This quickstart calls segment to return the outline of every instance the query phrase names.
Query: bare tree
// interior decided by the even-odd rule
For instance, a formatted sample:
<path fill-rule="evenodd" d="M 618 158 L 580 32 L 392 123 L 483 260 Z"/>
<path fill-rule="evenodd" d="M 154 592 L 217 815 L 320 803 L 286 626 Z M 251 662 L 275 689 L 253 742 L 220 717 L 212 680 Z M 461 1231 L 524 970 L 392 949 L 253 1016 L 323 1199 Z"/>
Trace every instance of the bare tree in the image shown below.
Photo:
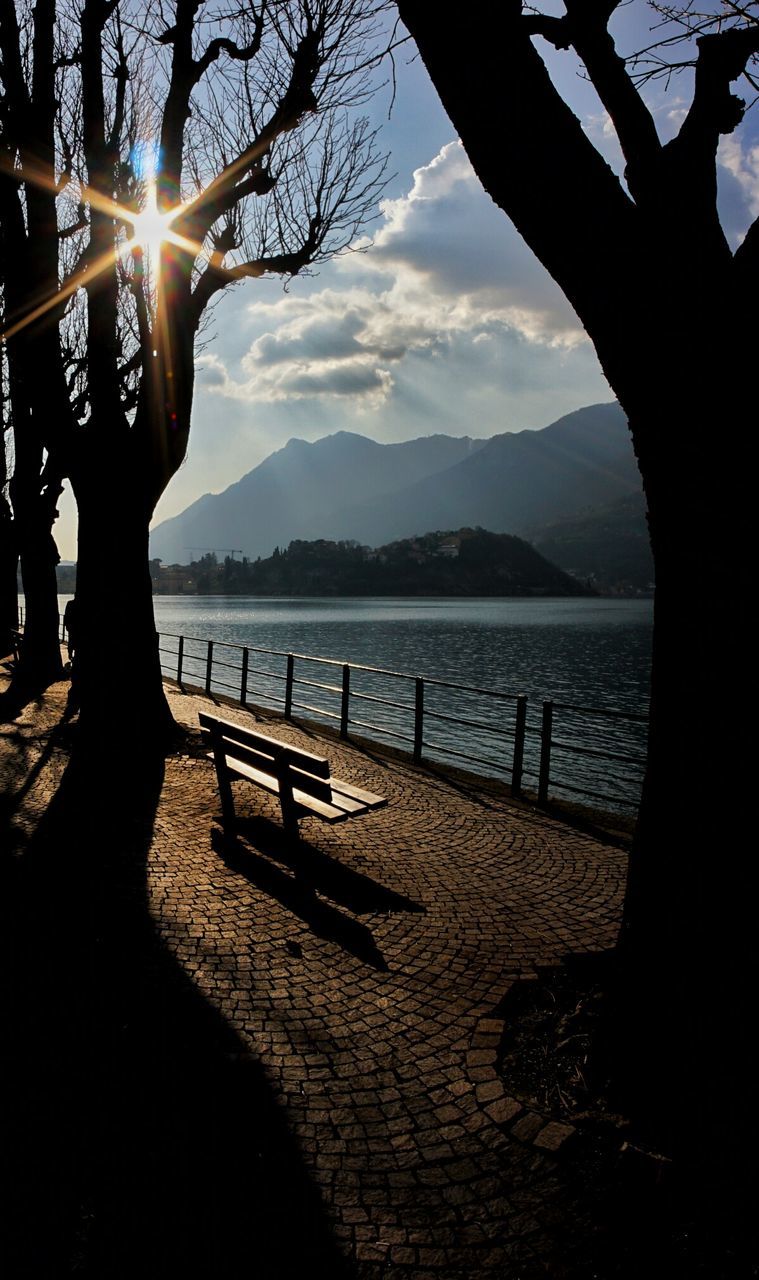
<path fill-rule="evenodd" d="M 624 1069 L 638 1109 L 693 1152 L 709 1150 L 706 1135 L 738 1143 L 747 1137 L 748 1004 L 755 979 L 753 864 L 742 833 L 752 790 L 744 694 L 754 668 L 745 549 L 750 545 L 754 494 L 753 438 L 756 415 L 756 291 L 759 274 L 759 220 L 736 248 L 729 243 L 717 207 L 717 152 L 721 137 L 739 127 L 747 104 L 731 88 L 743 75 L 752 100 L 758 83 L 752 67 L 759 48 L 758 4 L 653 5 L 650 46 L 625 59 L 608 29 L 618 0 L 566 0 L 560 15 L 513 0 L 475 0 L 456 23 L 442 22 L 424 0 L 397 0 L 399 10 L 482 182 L 562 288 L 592 339 L 604 370 L 628 417 L 646 493 L 657 583 L 648 771 L 632 860 L 620 952 L 624 997 L 620 1001 Z M 624 180 L 615 175 L 563 98 L 540 54 L 541 42 L 576 53 L 616 133 L 626 164 Z M 691 102 L 673 138 L 663 140 L 641 88 L 647 79 L 683 70 L 693 76 Z"/>
<path fill-rule="evenodd" d="M 355 111 L 369 91 L 369 71 L 380 30 L 373 0 L 274 0 L 212 7 L 201 0 L 176 0 L 170 7 L 117 0 L 86 0 L 80 5 L 41 0 L 31 10 L 2 1 L 0 8 L 1 71 L 9 128 L 5 173 L 15 184 L 16 213 L 24 219 L 35 256 L 46 245 L 23 304 L 7 310 L 6 343 L 33 332 L 35 361 L 49 356 L 61 410 L 43 431 L 43 447 L 70 477 L 79 513 L 78 587 L 81 725 L 98 733 L 109 719 L 104 690 L 115 685 L 129 690 L 135 730 L 159 740 L 158 726 L 171 727 L 161 685 L 147 558 L 149 522 L 156 503 L 185 457 L 192 415 L 195 344 L 209 306 L 229 285 L 266 274 L 294 275 L 348 247 L 376 204 L 384 168 L 372 132 Z M 32 213 L 39 205 L 39 229 L 32 228 Z"/>
<path fill-rule="evenodd" d="M 56 567 L 59 557 L 52 533 L 63 475 L 55 455 L 45 448 L 50 423 L 65 416 L 67 405 L 55 402 L 61 385 L 56 375 L 60 360 L 54 330 L 40 325 L 32 313 L 29 324 L 11 334 L 3 344 L 2 365 L 4 428 L 12 435 L 14 457 L 1 528 L 3 564 L 8 567 L 3 579 L 4 607 L 15 613 L 16 567 L 19 559 L 26 600 L 24 635 L 20 661 L 13 674 L 12 708 L 62 675 L 58 630 Z M 50 89 L 39 72 L 29 93 L 22 93 L 23 85 L 14 84 L 7 57 L 8 44 L 19 44 L 19 30 L 14 5 L 0 4 L 0 52 L 3 70 L 0 79 L 0 287 L 2 291 L 3 335 L 7 333 L 7 316 L 29 308 L 31 300 L 57 288 L 57 233 L 54 191 L 36 186 L 27 200 L 21 199 L 15 168 L 17 160 L 29 165 L 39 163 L 38 157 L 54 147 L 54 116 L 46 130 L 40 125 Z M 30 133 L 35 133 L 36 150 L 30 148 Z M 13 605 L 5 598 L 13 590 Z"/>

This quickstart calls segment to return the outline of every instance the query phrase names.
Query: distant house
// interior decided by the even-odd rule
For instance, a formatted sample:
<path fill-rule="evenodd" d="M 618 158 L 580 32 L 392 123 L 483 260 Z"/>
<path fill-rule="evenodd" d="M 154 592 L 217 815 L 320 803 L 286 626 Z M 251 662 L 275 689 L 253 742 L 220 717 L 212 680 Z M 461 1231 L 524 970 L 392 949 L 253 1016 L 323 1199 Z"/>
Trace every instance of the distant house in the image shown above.
<path fill-rule="evenodd" d="M 187 567 L 176 565 L 166 566 L 160 565 L 157 577 L 153 577 L 153 590 L 154 594 L 174 595 L 187 593 L 196 594 L 196 583 L 188 574 Z"/>
<path fill-rule="evenodd" d="M 449 558 L 457 558 L 459 554 L 460 544 L 460 538 L 446 538 L 438 547 L 435 554 L 442 557 Z"/>

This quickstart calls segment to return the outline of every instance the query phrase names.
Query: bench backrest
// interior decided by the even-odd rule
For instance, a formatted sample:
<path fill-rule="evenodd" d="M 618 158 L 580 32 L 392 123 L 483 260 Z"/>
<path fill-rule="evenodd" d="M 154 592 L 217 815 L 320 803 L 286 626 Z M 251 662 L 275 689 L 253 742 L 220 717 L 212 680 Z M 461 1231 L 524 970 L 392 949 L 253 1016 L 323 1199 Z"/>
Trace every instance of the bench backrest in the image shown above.
<path fill-rule="evenodd" d="M 288 764 L 292 786 L 299 791 L 329 803 L 332 798 L 329 763 L 327 759 L 293 747 L 276 739 L 226 720 L 203 713 L 199 713 L 202 736 L 213 744 L 214 738 L 219 738 L 224 754 L 249 765 L 272 778 L 278 777 L 277 761 L 281 761 L 284 755 Z"/>

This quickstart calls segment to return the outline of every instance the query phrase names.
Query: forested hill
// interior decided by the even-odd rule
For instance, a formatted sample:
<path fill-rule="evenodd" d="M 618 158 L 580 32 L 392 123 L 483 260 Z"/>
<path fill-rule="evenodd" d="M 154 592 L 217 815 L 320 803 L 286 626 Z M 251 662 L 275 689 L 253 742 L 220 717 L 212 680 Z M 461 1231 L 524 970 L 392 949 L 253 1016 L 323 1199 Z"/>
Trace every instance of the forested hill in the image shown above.
<path fill-rule="evenodd" d="M 204 594 L 331 596 L 439 595 L 448 596 L 575 595 L 593 594 L 588 588 L 543 558 L 531 545 L 514 536 L 487 532 L 480 529 L 463 529 L 456 532 L 439 532 L 395 542 L 373 551 L 354 542 L 292 541 L 284 551 L 277 548 L 271 557 L 251 562 L 228 558 L 220 565 L 213 556 L 206 556 L 183 571 L 182 590 Z M 154 582 L 156 591 L 177 591 L 176 570 L 160 570 L 155 562 Z"/>

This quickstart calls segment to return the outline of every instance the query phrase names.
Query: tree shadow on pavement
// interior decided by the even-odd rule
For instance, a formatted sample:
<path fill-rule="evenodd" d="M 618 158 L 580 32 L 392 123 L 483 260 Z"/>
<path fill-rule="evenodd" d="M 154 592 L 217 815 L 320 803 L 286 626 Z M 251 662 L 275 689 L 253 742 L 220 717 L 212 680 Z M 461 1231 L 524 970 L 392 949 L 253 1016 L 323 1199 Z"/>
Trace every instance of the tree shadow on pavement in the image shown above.
<path fill-rule="evenodd" d="M 233 1276 L 348 1275 L 348 1270 L 332 1239 L 324 1210 L 262 1069 L 245 1045 L 187 977 L 158 937 L 147 906 L 146 869 L 164 766 L 112 751 L 97 761 L 71 761 L 53 800 L 26 845 L 0 867 L 6 914 L 3 936 L 5 979 L 5 1131 L 3 1137 L 7 1231 L 3 1272 L 9 1276 Z"/>
<path fill-rule="evenodd" d="M 27 705 L 39 698 L 39 691 L 20 689 L 18 687 L 8 686 L 0 694 L 0 723 L 10 723 L 17 719 Z"/>

